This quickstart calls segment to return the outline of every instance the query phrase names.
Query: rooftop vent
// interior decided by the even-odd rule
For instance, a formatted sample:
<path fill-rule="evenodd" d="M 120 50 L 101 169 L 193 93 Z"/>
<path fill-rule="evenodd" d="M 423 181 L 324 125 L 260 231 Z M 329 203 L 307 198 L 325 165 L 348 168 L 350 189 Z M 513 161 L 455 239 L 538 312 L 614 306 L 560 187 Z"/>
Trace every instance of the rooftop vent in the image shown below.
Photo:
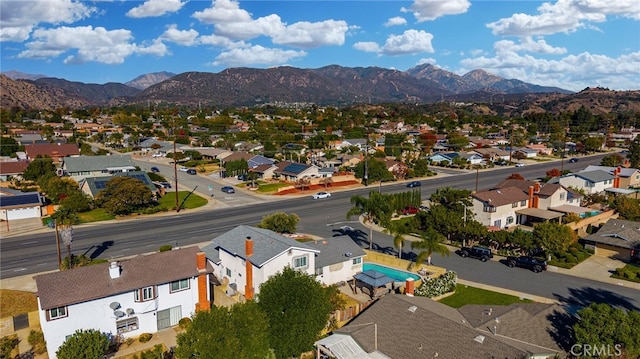
<path fill-rule="evenodd" d="M 414 306 L 410 306 L 408 309 L 410 312 L 415 313 L 416 309 L 417 311 L 417 306 L 413 305 Z"/>
<path fill-rule="evenodd" d="M 481 335 L 479 335 L 475 337 L 474 340 L 475 341 L 481 344 L 483 344 L 484 340 L 485 340 L 485 336 Z"/>

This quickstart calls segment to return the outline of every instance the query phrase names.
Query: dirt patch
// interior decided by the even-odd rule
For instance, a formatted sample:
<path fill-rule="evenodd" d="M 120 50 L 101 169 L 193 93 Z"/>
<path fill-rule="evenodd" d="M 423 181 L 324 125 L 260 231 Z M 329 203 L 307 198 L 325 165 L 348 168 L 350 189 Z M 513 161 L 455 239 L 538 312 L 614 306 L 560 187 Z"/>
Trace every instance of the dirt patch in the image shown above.
<path fill-rule="evenodd" d="M 277 193 L 274 193 L 274 195 L 303 194 L 301 193 L 307 192 L 328 191 L 334 188 L 346 187 L 348 186 L 359 185 L 361 182 L 353 180 L 349 181 L 335 182 L 330 184 L 326 186 L 326 188 L 324 184 L 316 184 L 310 185 L 305 187 L 304 191 L 295 188 L 281 191 Z"/>
<path fill-rule="evenodd" d="M 0 302 L 0 318 L 8 317 L 37 310 L 37 300 L 35 294 L 30 292 L 2 289 L 4 290 L 0 290 L 0 295 L 2 299 Z"/>

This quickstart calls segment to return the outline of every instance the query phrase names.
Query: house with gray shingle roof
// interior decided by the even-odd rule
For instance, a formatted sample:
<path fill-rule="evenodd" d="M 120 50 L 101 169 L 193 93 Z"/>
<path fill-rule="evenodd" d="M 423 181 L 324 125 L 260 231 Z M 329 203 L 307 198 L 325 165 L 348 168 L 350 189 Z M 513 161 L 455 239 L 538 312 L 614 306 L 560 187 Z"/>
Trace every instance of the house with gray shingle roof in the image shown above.
<path fill-rule="evenodd" d="M 601 170 L 611 174 L 620 179 L 618 188 L 640 188 L 640 170 L 635 168 L 616 167 L 604 166 L 588 165 L 584 170 L 579 172 L 588 172 L 596 170 Z"/>
<path fill-rule="evenodd" d="M 516 211 L 522 209 L 529 208 L 529 196 L 518 188 L 512 187 L 499 189 L 480 191 L 471 195 L 472 202 L 475 219 L 484 225 L 501 229 L 521 223 L 518 218 Z"/>
<path fill-rule="evenodd" d="M 610 219 L 596 232 L 584 238 L 585 243 L 595 249 L 595 254 L 608 256 L 628 261 L 634 258 L 640 261 L 640 222 L 615 219 Z"/>
<path fill-rule="evenodd" d="M 103 176 L 119 172 L 136 171 L 136 165 L 132 160 L 130 155 L 107 155 L 105 156 L 90 156 L 68 157 L 65 158 L 62 167 L 64 174 L 72 177 L 77 181 L 87 177 Z"/>
<path fill-rule="evenodd" d="M 594 194 L 603 192 L 608 188 L 614 187 L 614 175 L 602 170 L 593 170 L 595 171 L 572 173 L 558 178 L 559 183 L 564 186 L 578 189 L 579 190 L 583 190 L 587 194 Z"/>
<path fill-rule="evenodd" d="M 292 268 L 314 276 L 316 256 L 319 251 L 306 244 L 265 229 L 243 225 L 241 225 L 216 237 L 207 245 L 202 248 L 214 268 L 214 272 L 220 283 L 228 285 L 249 298 L 258 293 L 261 284 L 288 266 Z"/>
<path fill-rule="evenodd" d="M 329 336 L 317 341 L 315 345 L 321 353 L 341 358 L 399 358 L 408 359 L 441 358 L 548 358 L 565 354 L 556 340 L 561 335 L 555 335 L 558 325 L 553 322 L 554 318 L 561 317 L 564 312 L 561 306 L 546 304 L 526 304 L 507 306 L 493 306 L 492 310 L 481 306 L 463 307 L 457 310 L 429 298 L 390 294 L 377 300 L 346 325 L 336 330 Z M 533 321 L 535 325 L 528 325 Z"/>
<path fill-rule="evenodd" d="M 141 255 L 125 260 L 99 264 L 43 274 L 35 276 L 40 324 L 46 341 L 49 358 L 56 358 L 56 352 L 68 336 L 81 329 L 94 329 L 114 335 L 120 335 L 125 338 L 136 337 L 143 333 L 154 333 L 160 330 L 176 326 L 181 318 L 190 317 L 197 310 L 205 310 L 210 308 L 212 297 L 209 284 L 209 276 L 213 269 L 207 262 L 205 256 L 197 246 L 146 255 Z"/>
<path fill-rule="evenodd" d="M 114 173 L 113 176 L 89 177 L 80 180 L 79 185 L 81 191 L 93 198 L 101 191 L 106 188 L 106 182 L 117 176 L 123 176 L 135 178 L 142 182 L 152 193 L 156 193 L 158 190 L 146 172 L 142 171 L 131 171 L 129 172 L 122 172 Z"/>
<path fill-rule="evenodd" d="M 316 255 L 315 268 L 315 273 L 317 280 L 326 285 L 334 284 L 352 279 L 354 275 L 362 271 L 363 258 L 367 255 L 363 249 L 356 244 L 348 235 L 339 236 L 305 243 L 311 247 L 316 249 L 320 252 Z"/>

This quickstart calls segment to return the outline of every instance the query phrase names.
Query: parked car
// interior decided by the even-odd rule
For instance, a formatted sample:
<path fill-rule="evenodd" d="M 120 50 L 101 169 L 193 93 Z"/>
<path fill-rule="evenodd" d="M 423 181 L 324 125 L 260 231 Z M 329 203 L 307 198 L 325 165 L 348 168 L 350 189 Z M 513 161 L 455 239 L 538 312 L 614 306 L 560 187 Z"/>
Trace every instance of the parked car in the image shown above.
<path fill-rule="evenodd" d="M 316 199 L 323 199 L 331 197 L 331 194 L 327 192 L 319 192 L 313 195 L 313 197 L 314 201 Z"/>
<path fill-rule="evenodd" d="M 187 173 L 191 175 L 196 175 L 197 173 L 195 169 L 189 169 L 188 168 Z"/>
<path fill-rule="evenodd" d="M 518 267 L 527 268 L 531 270 L 535 273 L 538 273 L 547 269 L 547 264 L 544 260 L 529 256 L 523 256 L 517 257 L 513 256 L 509 256 L 507 259 L 507 266 L 511 268 Z"/>
<path fill-rule="evenodd" d="M 520 162 L 519 162 L 514 166 L 519 167 L 524 167 L 525 165 L 524 163 Z"/>
<path fill-rule="evenodd" d="M 577 158 L 572 158 L 568 161 L 571 163 L 575 163 L 578 162 L 579 159 Z"/>
<path fill-rule="evenodd" d="M 221 188 L 222 192 L 229 194 L 235 193 L 235 191 L 233 187 L 229 186 L 225 186 Z"/>
<path fill-rule="evenodd" d="M 168 182 L 161 182 L 160 184 L 165 188 L 172 188 L 171 184 Z"/>
<path fill-rule="evenodd" d="M 461 257 L 465 258 L 468 257 L 479 259 L 484 262 L 494 257 L 490 249 L 485 247 L 479 246 L 473 246 L 471 247 L 462 247 L 459 253 Z"/>
<path fill-rule="evenodd" d="M 249 179 L 247 174 L 242 174 L 237 176 L 237 180 L 243 181 L 247 181 Z"/>
<path fill-rule="evenodd" d="M 189 169 L 185 167 L 181 167 L 180 166 L 179 171 L 183 172 L 187 172 Z"/>
<path fill-rule="evenodd" d="M 409 182 L 406 187 L 412 188 L 416 187 L 420 187 L 421 186 L 421 182 L 417 181 L 411 181 L 413 182 Z"/>
<path fill-rule="evenodd" d="M 155 173 L 156 173 L 160 172 L 159 168 L 154 166 L 155 167 L 151 167 L 151 171 Z"/>
<path fill-rule="evenodd" d="M 505 166 L 509 163 L 506 161 L 498 161 L 494 163 L 497 165 L 501 166 Z"/>
<path fill-rule="evenodd" d="M 412 206 L 406 206 L 402 211 L 402 215 L 410 215 L 418 213 L 419 209 L 419 208 Z"/>

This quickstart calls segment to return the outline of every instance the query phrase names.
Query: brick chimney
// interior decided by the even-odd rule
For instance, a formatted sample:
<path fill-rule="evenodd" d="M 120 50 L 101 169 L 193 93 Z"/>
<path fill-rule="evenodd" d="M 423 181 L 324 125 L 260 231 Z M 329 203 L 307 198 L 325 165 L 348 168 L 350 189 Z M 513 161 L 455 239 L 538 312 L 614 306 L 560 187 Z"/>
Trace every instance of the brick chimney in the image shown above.
<path fill-rule="evenodd" d="M 198 302 L 196 305 L 196 311 L 205 310 L 210 309 L 211 304 L 209 300 L 208 289 L 208 285 L 206 267 L 206 256 L 204 252 L 198 252 L 196 255 L 196 263 L 198 272 L 199 272 L 197 280 L 198 292 Z"/>
<path fill-rule="evenodd" d="M 528 198 L 529 196 L 528 206 L 526 207 L 531 208 L 533 207 L 534 199 L 534 186 L 529 186 L 528 191 Z"/>
<path fill-rule="evenodd" d="M 614 169 L 613 174 L 614 175 L 613 186 L 615 188 L 619 188 L 620 184 L 620 179 L 619 175 L 621 172 L 621 167 L 619 166 Z"/>
<path fill-rule="evenodd" d="M 247 237 L 245 241 L 245 260 L 246 274 L 245 297 L 246 300 L 251 300 L 254 294 L 253 281 L 252 264 L 250 259 L 253 255 L 253 241 L 251 237 Z"/>

